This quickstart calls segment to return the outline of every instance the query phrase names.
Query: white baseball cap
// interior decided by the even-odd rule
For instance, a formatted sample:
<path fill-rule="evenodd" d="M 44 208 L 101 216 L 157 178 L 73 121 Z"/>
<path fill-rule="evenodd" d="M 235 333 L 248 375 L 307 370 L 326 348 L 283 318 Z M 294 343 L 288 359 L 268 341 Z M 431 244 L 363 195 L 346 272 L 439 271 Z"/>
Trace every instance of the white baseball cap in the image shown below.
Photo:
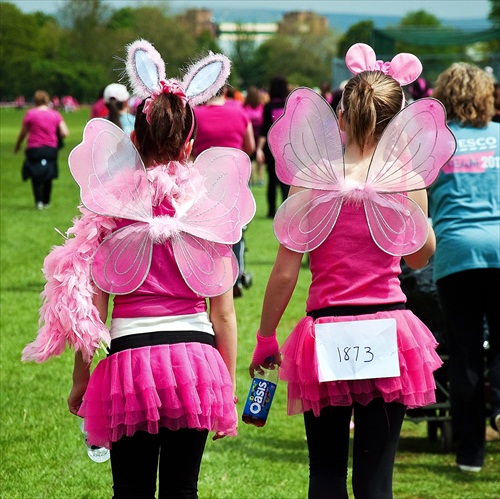
<path fill-rule="evenodd" d="M 112 83 L 106 87 L 103 94 L 104 100 L 107 104 L 113 98 L 120 102 L 125 102 L 129 100 L 130 95 L 127 89 L 124 85 L 117 83 Z"/>

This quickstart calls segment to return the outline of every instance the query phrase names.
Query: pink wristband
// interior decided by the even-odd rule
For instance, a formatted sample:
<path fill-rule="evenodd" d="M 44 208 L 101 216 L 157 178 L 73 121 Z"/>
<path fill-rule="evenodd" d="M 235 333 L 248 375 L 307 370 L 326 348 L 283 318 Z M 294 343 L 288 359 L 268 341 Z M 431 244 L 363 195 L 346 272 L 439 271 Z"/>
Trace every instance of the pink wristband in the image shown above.
<path fill-rule="evenodd" d="M 276 331 L 274 331 L 273 335 L 268 337 L 264 337 L 259 334 L 258 330 L 256 336 L 257 342 L 254 351 L 252 359 L 252 363 L 256 365 L 262 365 L 266 358 L 276 356 L 279 352 L 279 344 L 278 344 Z"/>

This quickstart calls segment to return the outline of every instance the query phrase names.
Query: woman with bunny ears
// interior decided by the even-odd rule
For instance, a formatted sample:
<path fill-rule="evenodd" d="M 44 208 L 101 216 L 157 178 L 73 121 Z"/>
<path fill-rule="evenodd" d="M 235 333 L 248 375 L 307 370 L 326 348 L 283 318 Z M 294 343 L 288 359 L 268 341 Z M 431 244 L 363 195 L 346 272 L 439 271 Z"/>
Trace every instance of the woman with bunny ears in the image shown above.
<path fill-rule="evenodd" d="M 272 356 L 275 363 L 281 363 L 280 377 L 288 383 L 288 414 L 303 413 L 308 444 L 310 472 L 309 498 L 347 498 L 347 484 L 350 420 L 353 413 L 355 421 L 353 453 L 353 490 L 356 498 L 392 499 L 392 478 L 396 449 L 406 408 L 421 407 L 436 401 L 433 373 L 442 363 L 435 351 L 436 341 L 425 325 L 404 306 L 406 300 L 399 283 L 401 256 L 413 269 L 425 266 L 434 251 L 435 239 L 428 222 L 425 190 L 455 150 L 455 139 L 447 127 L 444 107 L 434 99 L 422 99 L 406 107 L 401 86 L 415 80 L 421 72 L 421 62 L 412 54 L 398 54 L 389 62 L 377 61 L 373 50 L 365 44 L 356 44 L 346 53 L 346 64 L 354 75 L 344 88 L 338 122 L 333 110 L 322 97 L 310 89 L 298 88 L 289 95 L 284 113 L 270 130 L 268 138 L 280 180 L 291 187 L 290 195 L 277 212 L 274 222 L 275 233 L 281 245 L 266 290 L 257 342 L 250 368 L 251 376 Z M 275 331 L 293 292 L 305 251 L 309 253 L 312 280 L 306 305 L 307 316 L 301 320 L 280 349 Z"/>
<path fill-rule="evenodd" d="M 214 440 L 238 432 L 235 400 L 236 322 L 232 291 L 239 270 L 230 246 L 241 238 L 242 228 L 255 214 L 255 203 L 248 186 L 251 167 L 249 157 L 235 148 L 214 148 L 200 155 L 193 164 L 189 160 L 196 128 L 192 106 L 207 101 L 225 82 L 230 70 L 227 57 L 211 54 L 190 68 L 183 80 L 166 79 L 164 61 L 149 42 L 140 39 L 127 47 L 127 74 L 135 93 L 143 100 L 138 108 L 134 130 L 129 137 L 109 120 L 93 119 L 86 125 L 83 142 L 72 151 L 69 159 L 70 171 L 81 188 L 82 210 L 64 245 L 53 249 L 44 263 L 46 279 L 41 319 L 44 323 L 35 341 L 24 349 L 23 359 L 40 362 L 63 352 L 67 343 L 76 350 L 73 384 L 68 400 L 69 410 L 83 418 L 88 444 L 110 448 L 115 497 L 154 498 L 159 468 L 159 497 L 196 498 L 200 463 L 209 430 L 215 432 Z M 90 374 L 90 364 L 96 349 L 103 343 L 109 346 L 108 354 Z M 105 327 L 109 295 L 115 295 L 110 331 Z"/>

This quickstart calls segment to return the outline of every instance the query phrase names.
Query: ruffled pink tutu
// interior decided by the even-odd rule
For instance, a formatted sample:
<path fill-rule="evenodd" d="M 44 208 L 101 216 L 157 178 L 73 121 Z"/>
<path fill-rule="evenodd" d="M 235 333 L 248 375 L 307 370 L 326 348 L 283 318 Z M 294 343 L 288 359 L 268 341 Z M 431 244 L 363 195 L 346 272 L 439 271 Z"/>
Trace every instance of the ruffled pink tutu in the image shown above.
<path fill-rule="evenodd" d="M 163 426 L 175 431 L 184 427 L 222 431 L 229 435 L 235 436 L 237 423 L 232 383 L 226 366 L 217 350 L 211 346 L 201 343 L 190 342 L 134 348 L 118 352 L 99 362 L 92 374 L 79 415 L 85 418 L 85 430 L 88 434 L 88 444 L 110 448 L 112 443 L 118 440 L 124 435 L 131 436 L 139 429 L 154 434 Z"/>
<path fill-rule="evenodd" d="M 387 402 L 396 402 L 406 405 L 409 409 L 425 406 L 435 402 L 435 383 L 433 373 L 442 365 L 442 361 L 436 352 L 437 342 L 426 326 L 410 310 L 395 310 L 355 316 L 323 317 L 315 322 L 341 322 L 390 318 L 395 318 L 397 322 L 397 336 L 399 353 L 400 377 L 359 380 L 348 380 L 325 382 L 318 382 L 318 368 L 315 349 L 314 319 L 310 317 L 303 318 L 294 329 L 282 347 L 283 359 L 280 370 L 280 378 L 288 382 L 288 414 L 298 414 L 311 409 L 317 417 L 321 409 L 327 406 L 346 406 L 356 402 L 366 406 L 373 398 L 381 397 Z"/>

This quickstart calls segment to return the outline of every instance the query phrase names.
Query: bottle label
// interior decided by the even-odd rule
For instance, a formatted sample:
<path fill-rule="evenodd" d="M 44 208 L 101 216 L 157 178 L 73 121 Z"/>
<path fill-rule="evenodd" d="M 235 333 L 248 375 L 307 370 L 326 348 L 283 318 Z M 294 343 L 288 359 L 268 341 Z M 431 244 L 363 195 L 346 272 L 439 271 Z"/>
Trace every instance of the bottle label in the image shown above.
<path fill-rule="evenodd" d="M 266 420 L 270 409 L 276 388 L 276 384 L 266 380 L 257 378 L 253 378 L 252 382 L 243 413 L 244 416 L 250 416 L 257 419 Z"/>

